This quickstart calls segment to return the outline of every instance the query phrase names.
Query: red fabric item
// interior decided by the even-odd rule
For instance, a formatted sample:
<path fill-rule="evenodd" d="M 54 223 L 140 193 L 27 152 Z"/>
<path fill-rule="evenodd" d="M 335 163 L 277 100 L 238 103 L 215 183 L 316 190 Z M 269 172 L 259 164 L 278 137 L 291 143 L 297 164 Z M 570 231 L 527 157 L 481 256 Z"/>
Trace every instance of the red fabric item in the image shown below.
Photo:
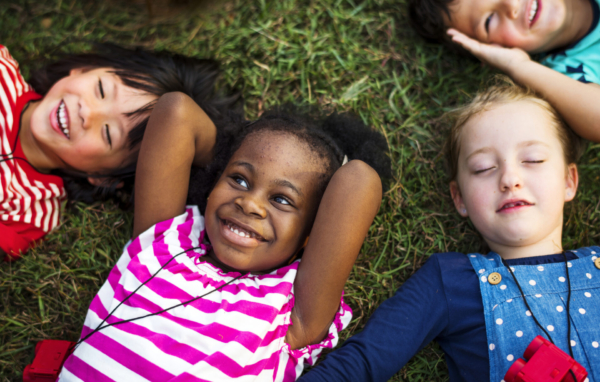
<path fill-rule="evenodd" d="M 13 259 L 17 258 L 23 253 L 37 240 L 41 238 L 59 224 L 61 202 L 66 196 L 62 179 L 54 175 L 40 173 L 28 163 L 23 152 L 19 137 L 21 113 L 28 102 L 42 99 L 24 80 L 19 70 L 18 64 L 4 46 L 0 45 L 0 247 Z"/>

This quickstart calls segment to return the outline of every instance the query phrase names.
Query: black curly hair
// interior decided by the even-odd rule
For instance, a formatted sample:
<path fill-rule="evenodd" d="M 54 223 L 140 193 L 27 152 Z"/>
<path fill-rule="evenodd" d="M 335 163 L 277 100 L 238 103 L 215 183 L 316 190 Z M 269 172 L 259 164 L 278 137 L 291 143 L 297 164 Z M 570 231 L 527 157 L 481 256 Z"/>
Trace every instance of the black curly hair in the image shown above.
<path fill-rule="evenodd" d="M 326 172 L 321 181 L 320 193 L 323 194 L 329 181 L 335 172 L 342 165 L 345 155 L 349 160 L 358 159 L 370 165 L 382 178 L 384 185 L 392 176 L 388 145 L 383 135 L 367 126 L 357 117 L 347 113 L 334 113 L 326 115 L 313 109 L 305 109 L 296 106 L 286 105 L 270 110 L 254 121 L 246 121 L 238 115 L 230 116 L 229 127 L 223 129 L 221 135 L 217 138 L 215 159 L 206 168 L 194 170 L 191 177 L 187 203 L 198 205 L 203 214 L 206 207 L 206 199 L 233 155 L 249 135 L 265 131 L 288 133 L 305 142 L 318 157 L 323 159 Z"/>
<path fill-rule="evenodd" d="M 32 72 L 28 82 L 40 95 L 45 95 L 56 82 L 69 75 L 71 69 L 84 68 L 88 69 L 101 68 L 112 68 L 125 85 L 159 97 L 168 92 L 183 92 L 195 101 L 219 127 L 219 122 L 236 103 L 239 96 L 219 97 L 214 94 L 215 82 L 219 74 L 219 65 L 215 60 L 189 57 L 165 51 L 150 51 L 140 48 L 128 49 L 113 44 L 95 43 L 92 51 L 88 53 L 64 55 L 56 61 Z M 75 171 L 57 170 L 53 172 L 63 178 L 69 199 L 73 201 L 82 201 L 88 203 L 98 200 L 114 199 L 123 206 L 130 204 L 137 160 L 126 166 L 107 173 L 89 174 Z M 131 151 L 139 149 L 150 114 L 156 102 L 154 101 L 127 115 L 134 121 L 134 127 L 128 134 L 127 143 Z M 88 181 L 88 177 L 108 178 L 103 187 L 92 186 Z M 119 183 L 123 184 L 123 188 L 117 189 Z"/>

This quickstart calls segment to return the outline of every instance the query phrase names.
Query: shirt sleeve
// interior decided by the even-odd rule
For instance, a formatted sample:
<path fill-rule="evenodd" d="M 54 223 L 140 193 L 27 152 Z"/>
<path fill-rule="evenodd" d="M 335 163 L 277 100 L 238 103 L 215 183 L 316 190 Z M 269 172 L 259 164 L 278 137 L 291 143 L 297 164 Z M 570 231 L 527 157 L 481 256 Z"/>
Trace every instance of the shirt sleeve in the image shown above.
<path fill-rule="evenodd" d="M 332 381 L 387 381 L 405 365 L 415 354 L 442 332 L 448 323 L 448 307 L 441 277 L 438 261 L 431 259 L 400 288 L 395 295 L 381 304 L 368 321 L 363 331 L 347 340 L 341 348 L 328 355 L 320 364 L 300 379 L 301 382 Z"/>
<path fill-rule="evenodd" d="M 8 222 L 0 223 L 0 247 L 6 254 L 5 260 L 10 261 L 18 259 L 24 253 L 36 242 L 34 241 L 41 239 L 46 233 L 42 230 L 30 224 L 15 222 L 11 224 Z"/>

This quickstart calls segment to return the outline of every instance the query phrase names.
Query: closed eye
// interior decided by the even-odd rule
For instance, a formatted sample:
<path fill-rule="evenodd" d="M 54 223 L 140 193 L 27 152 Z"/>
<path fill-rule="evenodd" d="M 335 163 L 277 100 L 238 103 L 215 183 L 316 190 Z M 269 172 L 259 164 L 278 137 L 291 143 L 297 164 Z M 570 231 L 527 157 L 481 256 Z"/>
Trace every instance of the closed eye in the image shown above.
<path fill-rule="evenodd" d="M 524 163 L 542 163 L 546 161 L 543 160 L 536 160 L 532 161 L 524 161 Z"/>
<path fill-rule="evenodd" d="M 109 144 L 112 150 L 112 142 L 110 134 L 108 125 L 105 125 L 105 128 L 107 140 Z"/>
<path fill-rule="evenodd" d="M 488 16 L 485 22 L 485 30 L 488 35 L 489 35 L 489 26 L 491 19 L 493 15 L 492 13 L 490 16 Z"/>
<path fill-rule="evenodd" d="M 483 170 L 478 170 L 473 173 L 477 174 L 480 174 L 495 168 L 496 167 L 489 167 L 491 168 L 481 169 Z"/>
<path fill-rule="evenodd" d="M 98 82 L 99 90 L 100 94 L 102 99 L 106 98 L 105 97 L 104 93 L 101 79 L 99 78 Z"/>

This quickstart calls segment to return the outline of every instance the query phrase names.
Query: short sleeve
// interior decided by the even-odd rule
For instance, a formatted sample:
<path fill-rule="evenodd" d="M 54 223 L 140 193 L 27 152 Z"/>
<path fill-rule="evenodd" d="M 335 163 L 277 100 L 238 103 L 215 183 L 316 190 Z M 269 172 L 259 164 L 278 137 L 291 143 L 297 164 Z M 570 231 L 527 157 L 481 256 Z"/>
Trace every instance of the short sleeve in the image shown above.
<path fill-rule="evenodd" d="M 325 349 L 333 349 L 337 344 L 339 340 L 339 332 L 346 328 L 350 323 L 352 316 L 352 309 L 345 303 L 342 295 L 340 302 L 340 306 L 330 326 L 328 333 L 323 340 L 316 344 L 311 344 L 303 348 L 291 350 L 289 344 L 285 343 L 282 351 L 289 356 L 286 368 L 286 377 L 294 375 L 293 380 L 297 379 L 301 374 L 305 367 L 314 365 L 324 348 Z M 288 303 L 288 310 L 286 313 L 286 322 L 291 326 L 291 312 L 294 305 L 294 296 L 291 295 L 290 303 Z M 286 378 L 283 380 L 289 380 Z"/>

